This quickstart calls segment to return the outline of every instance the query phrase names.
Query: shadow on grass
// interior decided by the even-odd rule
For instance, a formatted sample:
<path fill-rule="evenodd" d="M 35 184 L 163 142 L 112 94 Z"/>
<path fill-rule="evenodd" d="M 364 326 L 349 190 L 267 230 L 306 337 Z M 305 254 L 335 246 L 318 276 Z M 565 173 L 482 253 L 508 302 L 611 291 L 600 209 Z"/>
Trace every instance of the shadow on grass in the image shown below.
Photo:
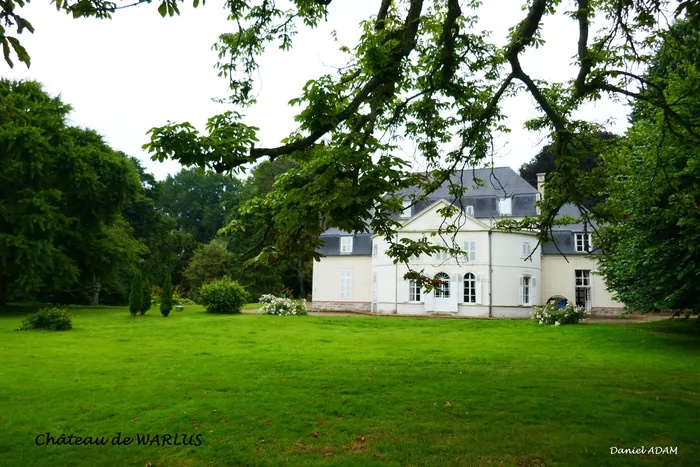
<path fill-rule="evenodd" d="M 646 325 L 646 327 L 649 331 L 673 334 L 682 334 L 695 337 L 700 338 L 700 320 L 697 318 L 686 319 L 682 318 L 676 318 L 660 321 L 651 322 Z"/>

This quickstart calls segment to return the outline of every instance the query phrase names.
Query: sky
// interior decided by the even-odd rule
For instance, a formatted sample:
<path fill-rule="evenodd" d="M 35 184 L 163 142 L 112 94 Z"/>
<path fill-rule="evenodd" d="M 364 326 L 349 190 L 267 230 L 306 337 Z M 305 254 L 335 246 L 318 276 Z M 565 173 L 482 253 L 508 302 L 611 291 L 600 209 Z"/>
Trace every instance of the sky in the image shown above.
<path fill-rule="evenodd" d="M 73 19 L 46 3 L 36 1 L 21 9 L 21 14 L 33 24 L 36 33 L 24 32 L 19 38 L 31 56 L 31 68 L 16 62 L 13 70 L 0 61 L 0 77 L 38 80 L 46 90 L 72 106 L 71 124 L 97 130 L 113 148 L 139 158 L 150 172 L 161 180 L 181 169 L 175 161 L 154 162 L 141 147 L 149 140 L 147 130 L 166 123 L 188 121 L 202 130 L 208 117 L 229 109 L 211 99 L 227 95 L 227 80 L 218 77 L 214 68 L 217 58 L 211 47 L 221 33 L 233 32 L 233 25 L 227 21 L 223 2 L 211 0 L 196 9 L 183 4 L 180 16 L 161 18 L 157 11 L 157 2 L 117 11 L 111 20 L 88 18 Z M 352 48 L 360 34 L 360 22 L 377 13 L 379 0 L 334 0 L 329 7 L 328 21 L 315 30 L 300 29 L 291 51 L 283 52 L 274 47 L 266 49 L 260 61 L 258 103 L 245 111 L 245 123 L 259 127 L 259 146 L 275 146 L 297 128 L 293 119 L 299 108 L 290 108 L 287 101 L 300 95 L 304 83 L 343 65 L 344 60 L 331 36 L 332 30 L 337 32 L 339 42 Z M 542 36 L 547 45 L 539 49 L 528 50 L 521 59 L 524 70 L 537 80 L 567 80 L 576 75 L 573 57 L 576 53 L 577 25 L 562 12 L 544 19 Z M 538 114 L 534 101 L 526 94 L 504 101 L 504 109 L 511 132 L 497 137 L 495 165 L 518 168 L 533 157 L 546 142 L 543 135 L 525 130 L 522 124 Z M 491 31 L 493 40 L 504 44 L 508 28 L 523 19 L 522 0 L 486 1 L 480 11 L 479 29 Z M 597 122 L 611 121 L 607 130 L 620 134 L 626 129 L 626 105 L 606 99 L 585 106 L 575 117 Z M 413 159 L 413 146 L 409 142 L 401 148 L 405 157 Z M 565 1 L 562 8 L 570 7 L 571 1 Z"/>

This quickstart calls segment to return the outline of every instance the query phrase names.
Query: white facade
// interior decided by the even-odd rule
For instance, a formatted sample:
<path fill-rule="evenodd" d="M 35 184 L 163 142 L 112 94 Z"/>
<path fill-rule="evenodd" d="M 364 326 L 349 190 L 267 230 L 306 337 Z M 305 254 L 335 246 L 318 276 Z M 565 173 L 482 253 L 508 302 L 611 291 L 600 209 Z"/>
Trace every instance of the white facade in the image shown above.
<path fill-rule="evenodd" d="M 530 232 L 510 233 L 495 231 L 490 222 L 463 214 L 466 220 L 457 234 L 443 237 L 433 235 L 444 220 L 438 209 L 450 204 L 444 200 L 439 200 L 405 222 L 396 237 L 417 240 L 425 236 L 435 245 L 455 245 L 468 252 L 468 257 L 448 258 L 448 254 L 422 255 L 409 262 L 410 268 L 431 277 L 441 274 L 447 283 L 445 290 L 419 291 L 412 282 L 403 278 L 409 268 L 404 264 L 396 264 L 385 254 L 389 244 L 380 236 L 372 236 L 371 253 L 359 256 L 328 256 L 313 264 L 313 307 L 317 309 L 364 310 L 384 314 L 428 315 L 436 313 L 475 317 L 529 317 L 534 305 L 539 305 L 554 297 L 561 297 L 575 303 L 578 298 L 585 298 L 587 308 L 618 313 L 623 305 L 613 301 L 600 276 L 595 274 L 595 261 L 585 256 L 568 256 L 569 263 L 559 255 L 543 254 L 538 250 L 528 257 L 537 244 L 535 234 Z M 347 246 L 347 240 L 341 239 L 341 253 Z"/>

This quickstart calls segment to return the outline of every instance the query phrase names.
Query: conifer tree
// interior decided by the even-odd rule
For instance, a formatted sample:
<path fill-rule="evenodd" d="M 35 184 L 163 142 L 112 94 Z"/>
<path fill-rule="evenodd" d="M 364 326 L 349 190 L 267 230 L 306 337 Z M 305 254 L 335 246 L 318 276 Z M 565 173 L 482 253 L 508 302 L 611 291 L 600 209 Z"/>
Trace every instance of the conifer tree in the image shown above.
<path fill-rule="evenodd" d="M 165 317 L 167 317 L 172 309 L 173 305 L 172 303 L 173 289 L 171 282 L 170 274 L 166 274 L 161 294 L 160 313 Z"/>

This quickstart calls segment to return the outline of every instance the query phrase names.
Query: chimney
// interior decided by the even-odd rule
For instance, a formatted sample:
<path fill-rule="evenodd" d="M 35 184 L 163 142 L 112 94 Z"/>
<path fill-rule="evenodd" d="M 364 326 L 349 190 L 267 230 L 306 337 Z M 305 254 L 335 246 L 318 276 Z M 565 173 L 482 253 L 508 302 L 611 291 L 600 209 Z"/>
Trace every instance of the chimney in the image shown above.
<path fill-rule="evenodd" d="M 537 173 L 537 188 L 538 192 L 537 199 L 538 201 L 542 201 L 544 199 L 545 189 L 544 184 L 545 186 L 545 181 L 546 173 Z M 539 206 L 537 206 L 536 211 L 538 215 L 540 214 L 540 210 Z"/>

